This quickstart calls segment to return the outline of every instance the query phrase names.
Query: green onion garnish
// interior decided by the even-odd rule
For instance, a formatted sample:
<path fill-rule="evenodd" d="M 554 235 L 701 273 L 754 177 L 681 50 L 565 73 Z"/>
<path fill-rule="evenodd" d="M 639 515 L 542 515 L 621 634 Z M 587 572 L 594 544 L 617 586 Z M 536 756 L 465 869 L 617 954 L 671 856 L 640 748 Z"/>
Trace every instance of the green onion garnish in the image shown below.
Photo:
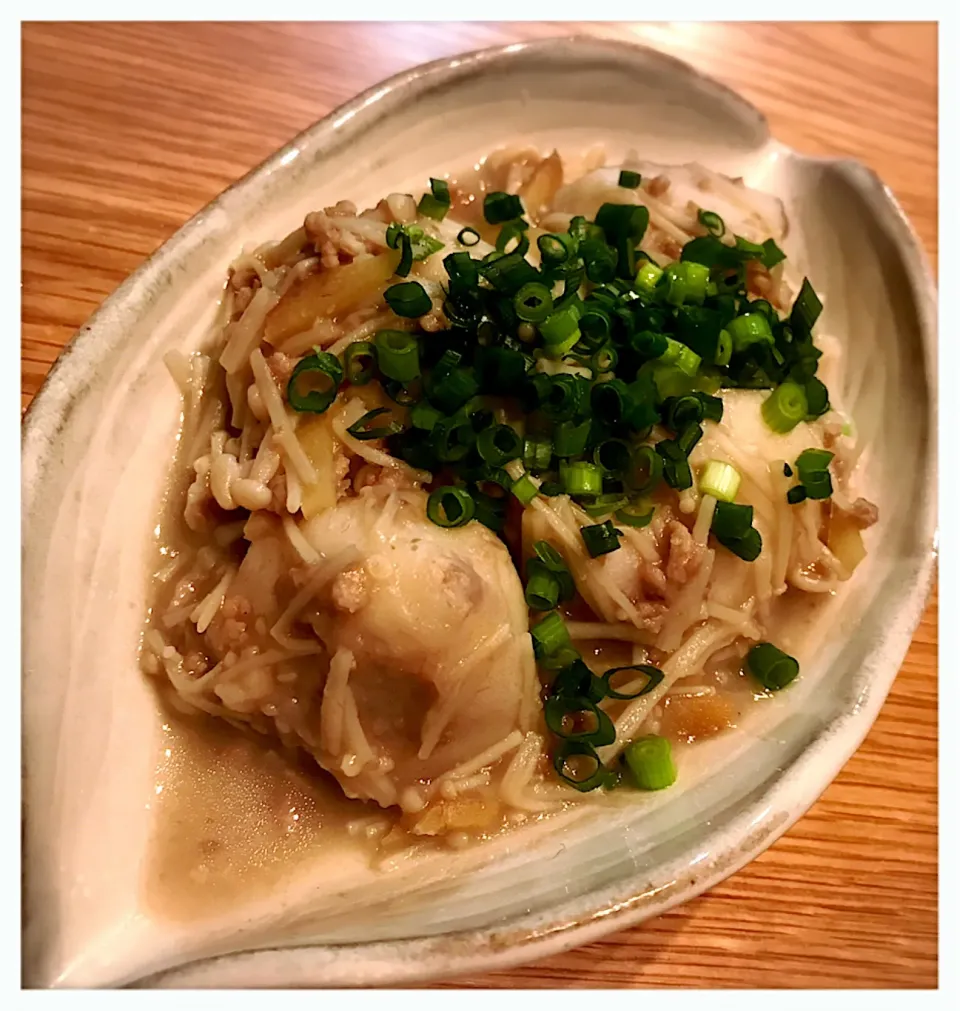
<path fill-rule="evenodd" d="M 763 253 L 761 257 L 761 261 L 766 268 L 770 269 L 787 258 L 771 237 L 762 243 Z"/>
<path fill-rule="evenodd" d="M 553 299 L 549 290 L 546 286 L 537 282 L 533 282 L 525 285 L 518 291 L 513 300 L 514 309 L 518 317 L 522 320 L 535 323 L 539 323 L 549 316 L 553 307 Z"/>
<path fill-rule="evenodd" d="M 582 742 L 568 740 L 561 743 L 554 755 L 554 768 L 559 778 L 569 785 L 581 792 L 588 792 L 602 786 L 608 782 L 610 774 L 603 765 L 592 746 Z"/>
<path fill-rule="evenodd" d="M 326 352 L 320 352 L 299 361 L 293 370 L 287 385 L 287 398 L 290 405 L 296 412 L 324 413 L 334 401 L 344 374 L 342 365 L 337 357 Z M 321 389 L 303 389 L 309 381 L 319 381 Z"/>
<path fill-rule="evenodd" d="M 799 673 L 799 665 L 797 660 L 770 643 L 762 642 L 753 646 L 748 652 L 746 658 L 746 666 L 749 671 L 763 687 L 770 691 L 778 691 L 793 681 Z"/>
<path fill-rule="evenodd" d="M 485 194 L 483 207 L 485 220 L 491 224 L 499 224 L 522 217 L 524 211 L 522 203 L 518 196 L 497 191 Z"/>
<path fill-rule="evenodd" d="M 806 491 L 807 497 L 819 500 L 828 498 L 833 494 L 832 482 L 828 467 L 830 462 L 833 458 L 833 454 L 827 450 L 807 449 L 801 453 L 795 462 L 795 466 L 799 480 Z"/>
<path fill-rule="evenodd" d="M 544 704 L 544 715 L 547 726 L 555 735 L 565 741 L 577 742 L 599 747 L 611 744 L 615 741 L 616 733 L 610 717 L 591 700 L 585 697 L 575 698 L 563 695 L 554 695 Z"/>
<path fill-rule="evenodd" d="M 476 444 L 478 453 L 485 462 L 493 466 L 499 466 L 521 456 L 523 444 L 522 439 L 510 425 L 497 425 L 486 429 L 478 435 Z"/>
<path fill-rule="evenodd" d="M 677 490 L 683 490 L 691 487 L 693 483 L 692 473 L 687 458 L 687 454 L 677 441 L 671 440 L 662 440 L 656 444 L 655 448 L 662 460 L 663 475 L 664 479 L 669 486 Z"/>
<path fill-rule="evenodd" d="M 447 414 L 452 414 L 474 397 L 479 392 L 479 384 L 473 371 L 463 368 L 453 368 L 437 378 L 435 372 L 427 386 L 427 395 L 432 403 Z"/>
<path fill-rule="evenodd" d="M 560 669 L 580 657 L 573 647 L 568 630 L 562 617 L 558 612 L 554 611 L 532 626 L 530 632 L 533 642 L 535 656 L 541 664 L 549 669 Z"/>
<path fill-rule="evenodd" d="M 633 449 L 631 467 L 623 474 L 626 485 L 639 495 L 647 494 L 653 491 L 659 483 L 663 475 L 664 469 L 664 459 L 655 448 L 648 445 L 643 445 Z"/>
<path fill-rule="evenodd" d="M 553 453 L 559 458 L 568 458 L 580 455 L 584 452 L 591 430 L 592 422 L 589 418 L 579 423 L 568 421 L 559 423 L 554 430 L 553 439 Z"/>
<path fill-rule="evenodd" d="M 544 540 L 539 540 L 534 543 L 533 547 L 537 560 L 557 577 L 560 586 L 559 601 L 564 602 L 573 598 L 575 594 L 575 584 L 572 576 L 563 558 L 553 545 Z"/>
<path fill-rule="evenodd" d="M 705 299 L 710 272 L 708 267 L 694 262 L 676 262 L 665 268 L 666 288 L 665 299 L 668 304 L 678 306 L 685 304 L 702 304 Z"/>
<path fill-rule="evenodd" d="M 804 278 L 801 288 L 792 308 L 790 316 L 790 325 L 795 339 L 802 341 L 809 341 L 812 336 L 812 330 L 822 310 L 822 304 L 815 291 L 807 278 Z"/>
<path fill-rule="evenodd" d="M 657 285 L 664 273 L 663 269 L 650 260 L 645 260 L 641 264 L 638 270 L 635 282 L 637 289 L 641 292 L 650 296 L 654 295 Z"/>
<path fill-rule="evenodd" d="M 418 212 L 422 215 L 427 216 L 439 221 L 443 220 L 451 207 L 451 198 L 448 184 L 445 180 L 430 178 L 431 193 L 423 196 L 418 205 Z"/>
<path fill-rule="evenodd" d="M 433 491 L 428 498 L 427 507 L 427 516 L 432 522 L 441 527 L 452 528 L 463 526 L 474 517 L 475 509 L 475 503 L 470 494 L 464 489 L 450 486 L 443 486 Z"/>
<path fill-rule="evenodd" d="M 528 475 L 524 474 L 518 480 L 514 482 L 510 489 L 512 493 L 522 505 L 527 506 L 538 496 L 539 490 L 536 484 L 532 481 Z"/>
<path fill-rule="evenodd" d="M 641 175 L 637 172 L 629 170 L 621 170 L 619 174 L 618 181 L 619 186 L 625 188 L 635 189 L 639 187 L 641 182 Z"/>
<path fill-rule="evenodd" d="M 808 405 L 804 388 L 791 380 L 779 385 L 762 404 L 761 409 L 762 415 L 769 428 L 778 433 L 787 433 L 808 416 Z"/>
<path fill-rule="evenodd" d="M 524 439 L 523 452 L 523 462 L 526 470 L 536 473 L 549 469 L 553 454 L 552 442 L 548 439 L 539 437 L 528 437 Z"/>
<path fill-rule="evenodd" d="M 457 242 L 464 246 L 471 247 L 477 245 L 481 240 L 480 234 L 473 227 L 465 227 L 457 234 Z"/>
<path fill-rule="evenodd" d="M 711 211 L 700 209 L 698 212 L 698 220 L 700 224 L 707 229 L 710 234 L 721 238 L 725 233 L 726 229 L 723 219 L 717 214 Z"/>
<path fill-rule="evenodd" d="M 595 495 L 602 493 L 603 481 L 602 471 L 596 465 L 586 462 L 580 461 L 568 464 L 561 469 L 561 478 L 564 490 L 568 495 L 577 496 Z"/>
<path fill-rule="evenodd" d="M 590 556 L 595 558 L 619 549 L 620 545 L 619 538 L 621 534 L 613 525 L 611 521 L 607 520 L 602 523 L 581 527 L 580 531 L 585 545 Z"/>
<path fill-rule="evenodd" d="M 687 376 L 695 377 L 701 364 L 701 358 L 690 348 L 672 338 L 667 338 L 667 350 L 660 356 L 659 361 L 666 365 L 673 365 Z"/>
<path fill-rule="evenodd" d="M 644 790 L 659 790 L 669 787 L 676 781 L 677 775 L 676 768 L 672 758 L 670 740 L 656 735 L 647 735 L 634 741 L 625 749 L 624 760 L 637 787 Z"/>
<path fill-rule="evenodd" d="M 733 349 L 733 340 L 728 330 L 724 328 L 719 332 L 717 350 L 714 359 L 714 363 L 720 367 L 726 367 L 730 362 Z"/>
<path fill-rule="evenodd" d="M 648 526 L 652 519 L 655 511 L 653 506 L 627 506 L 616 510 L 614 514 L 615 519 L 621 524 L 635 528 L 642 528 Z"/>
<path fill-rule="evenodd" d="M 542 611 L 549 611 L 556 607 L 560 594 L 560 584 L 557 576 L 534 558 L 527 564 L 527 583 L 525 589 L 525 601 L 530 609 Z"/>
<path fill-rule="evenodd" d="M 664 675 L 661 669 L 649 664 L 638 664 L 608 669 L 601 678 L 605 696 L 617 700 L 631 700 L 648 694 L 662 682 Z M 646 683 L 635 692 L 623 693 L 615 689 L 612 685 L 613 677 L 624 672 L 639 673 L 646 677 Z M 625 680 L 630 681 L 634 680 L 634 676 L 630 676 Z"/>
<path fill-rule="evenodd" d="M 630 469 L 632 461 L 631 449 L 628 443 L 621 439 L 607 439 L 597 445 L 593 451 L 593 460 L 605 473 L 618 475 L 623 474 Z"/>
<path fill-rule="evenodd" d="M 555 348 L 562 345 L 566 348 L 573 346 L 580 337 L 579 320 L 579 315 L 575 307 L 571 306 L 554 311 L 539 324 L 539 330 L 548 348 Z"/>
<path fill-rule="evenodd" d="M 427 432 L 431 431 L 444 415 L 426 400 L 420 400 L 410 408 L 410 422 L 414 428 Z"/>
<path fill-rule="evenodd" d="M 787 502 L 792 505 L 798 504 L 806 500 L 808 496 L 806 489 L 802 484 L 789 488 L 786 494 Z"/>
<path fill-rule="evenodd" d="M 752 526 L 753 516 L 753 507 L 749 505 L 740 505 L 718 500 L 710 529 L 719 542 L 734 554 L 746 561 L 753 562 L 759 555 L 762 548 L 762 540 L 758 531 Z"/>
<path fill-rule="evenodd" d="M 725 329 L 732 339 L 733 351 L 739 353 L 744 351 L 752 345 L 763 342 L 772 344 L 774 339 L 769 321 L 763 313 L 752 312 L 736 317 L 727 324 Z"/>
<path fill-rule="evenodd" d="M 400 383 L 408 383 L 420 376 L 419 347 L 417 339 L 411 334 L 400 330 L 386 329 L 377 332 L 374 339 L 377 351 L 377 360 L 380 371 L 383 375 Z"/>
<path fill-rule="evenodd" d="M 366 341 L 357 341 L 347 346 L 343 353 L 343 365 L 346 381 L 353 385 L 365 385 L 373 379 L 376 373 L 377 365 L 376 349 L 373 343 Z"/>
<path fill-rule="evenodd" d="M 388 437 L 403 431 L 403 426 L 393 419 L 386 426 L 371 427 L 371 423 L 377 418 L 390 413 L 389 408 L 381 407 L 367 412 L 353 424 L 347 428 L 347 432 L 355 438 L 362 441 Z"/>
<path fill-rule="evenodd" d="M 416 318 L 424 315 L 432 309 L 432 301 L 420 282 L 412 281 L 392 285 L 385 290 L 384 296 L 387 303 L 396 315 L 407 318 Z"/>
<path fill-rule="evenodd" d="M 711 495 L 720 501 L 731 503 L 735 500 L 741 481 L 741 476 L 735 468 L 727 463 L 715 460 L 709 460 L 705 466 L 699 482 L 700 493 Z"/>

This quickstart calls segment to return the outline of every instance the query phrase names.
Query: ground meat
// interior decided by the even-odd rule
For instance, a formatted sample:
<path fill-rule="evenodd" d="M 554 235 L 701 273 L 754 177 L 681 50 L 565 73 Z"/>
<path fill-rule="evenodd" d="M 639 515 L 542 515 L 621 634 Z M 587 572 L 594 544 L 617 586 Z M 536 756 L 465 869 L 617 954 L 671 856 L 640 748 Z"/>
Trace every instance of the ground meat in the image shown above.
<path fill-rule="evenodd" d="M 669 178 L 661 174 L 648 181 L 643 188 L 653 197 L 657 198 L 666 194 L 670 187 L 670 182 Z"/>
<path fill-rule="evenodd" d="M 865 529 L 873 525 L 878 521 L 879 515 L 877 506 L 864 498 L 858 497 L 848 509 L 840 510 L 848 514 L 859 529 Z M 840 508 L 834 500 L 832 508 Z"/>
<path fill-rule="evenodd" d="M 332 587 L 332 601 L 337 608 L 352 613 L 356 612 L 366 604 L 369 597 L 369 591 L 366 584 L 366 575 L 362 567 L 351 567 L 341 572 L 336 578 Z"/>
<path fill-rule="evenodd" d="M 350 261 L 366 253 L 379 253 L 387 248 L 385 238 L 369 218 L 348 217 L 342 214 L 331 215 L 321 212 L 308 213 L 303 224 L 308 238 L 312 241 L 324 267 L 331 268 Z"/>
<path fill-rule="evenodd" d="M 324 208 L 324 213 L 329 217 L 357 217 L 357 208 L 355 204 L 348 200 L 341 200 L 332 206 Z"/>
<path fill-rule="evenodd" d="M 678 521 L 672 520 L 666 528 L 669 538 L 667 553 L 666 576 L 668 581 L 683 584 L 696 572 L 702 560 L 703 548 L 695 542 L 688 528 Z"/>
<path fill-rule="evenodd" d="M 298 360 L 278 351 L 266 358 L 266 363 L 281 391 L 285 391 L 293 370 Z"/>

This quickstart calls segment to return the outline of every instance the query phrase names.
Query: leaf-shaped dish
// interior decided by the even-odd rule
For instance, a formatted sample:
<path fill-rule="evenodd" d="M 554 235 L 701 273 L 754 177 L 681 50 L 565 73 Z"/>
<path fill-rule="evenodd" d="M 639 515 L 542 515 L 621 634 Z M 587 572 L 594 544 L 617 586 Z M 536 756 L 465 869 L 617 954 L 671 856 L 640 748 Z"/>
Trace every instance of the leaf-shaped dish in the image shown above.
<path fill-rule="evenodd" d="M 25 982 L 33 986 L 187 986 L 368 985 L 411 981 L 507 966 L 576 945 L 651 916 L 698 894 L 757 855 L 805 812 L 864 738 L 883 701 L 922 612 L 933 565 L 935 528 L 935 291 L 913 233 L 890 193 L 870 171 L 855 162 L 805 158 L 771 139 L 762 115 L 738 96 L 674 59 L 641 47 L 579 38 L 510 46 L 437 62 L 391 78 L 317 123 L 198 214 L 106 301 L 62 354 L 29 412 L 23 433 L 23 629 L 26 894 Z M 169 348 L 196 348 L 211 325 L 225 269 L 240 247 L 285 234 L 308 210 L 347 196 L 362 206 L 387 192 L 408 189 L 516 139 L 571 154 L 599 140 L 615 159 L 631 148 L 658 162 L 699 161 L 783 198 L 791 224 L 788 254 L 803 263 L 826 304 L 823 326 L 855 348 L 844 397 L 871 449 L 868 480 L 882 510 L 875 546 L 790 705 L 771 705 L 754 732 L 704 746 L 701 774 L 650 802 L 595 818 L 583 817 L 452 858 L 419 876 L 399 874 L 386 886 L 329 860 L 314 867 L 308 882 L 196 929 L 162 923 L 143 905 L 142 888 L 162 719 L 135 661 L 146 598 L 152 527 L 174 448 L 180 403 L 160 359 Z"/>

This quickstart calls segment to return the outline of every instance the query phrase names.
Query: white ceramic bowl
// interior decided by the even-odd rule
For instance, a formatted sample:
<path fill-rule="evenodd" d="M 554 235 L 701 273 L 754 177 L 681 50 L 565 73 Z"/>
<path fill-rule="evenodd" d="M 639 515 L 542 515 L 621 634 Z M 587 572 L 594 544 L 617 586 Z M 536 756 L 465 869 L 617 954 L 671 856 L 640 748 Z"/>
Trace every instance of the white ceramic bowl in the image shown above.
<path fill-rule="evenodd" d="M 757 855 L 804 813 L 862 741 L 884 700 L 922 611 L 932 570 L 935 530 L 935 292 L 914 235 L 888 190 L 859 163 L 806 158 L 771 140 L 763 116 L 741 98 L 678 61 L 644 48 L 581 38 L 509 46 L 431 64 L 390 79 L 317 123 L 198 214 L 109 298 L 61 355 L 25 420 L 22 463 L 25 866 L 25 982 L 30 986 L 199 985 L 367 985 L 420 980 L 511 965 L 582 943 L 664 911 L 713 885 Z M 226 266 L 241 246 L 284 235 L 307 211 L 346 196 L 363 205 L 392 190 L 421 188 L 425 179 L 517 139 L 570 153 L 601 140 L 614 160 L 632 147 L 655 162 L 698 160 L 784 198 L 792 226 L 786 252 L 804 265 L 827 306 L 820 326 L 845 340 L 852 354 L 845 399 L 871 449 L 869 480 L 882 509 L 871 552 L 814 667 L 752 734 L 702 747 L 709 774 L 686 775 L 684 787 L 631 807 L 459 859 L 422 883 L 400 884 L 401 899 L 379 900 L 376 889 L 326 885 L 326 904 L 308 916 L 247 914 L 200 936 L 161 930 L 139 903 L 159 722 L 155 702 L 134 661 L 147 591 L 145 574 L 159 497 L 172 457 L 180 404 L 160 360 L 168 347 L 195 348 L 209 327 Z"/>

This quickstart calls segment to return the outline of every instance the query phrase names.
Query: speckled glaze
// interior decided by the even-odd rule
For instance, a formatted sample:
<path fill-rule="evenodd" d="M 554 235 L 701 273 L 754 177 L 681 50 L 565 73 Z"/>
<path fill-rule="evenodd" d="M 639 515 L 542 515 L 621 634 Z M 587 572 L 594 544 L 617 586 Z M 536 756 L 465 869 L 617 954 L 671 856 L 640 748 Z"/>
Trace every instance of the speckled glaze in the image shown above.
<path fill-rule="evenodd" d="M 643 48 L 582 38 L 508 46 L 426 65 L 372 89 L 312 127 L 197 215 L 106 301 L 62 354 L 25 420 L 22 457 L 25 866 L 25 983 L 30 986 L 329 986 L 395 984 L 502 967 L 557 952 L 655 915 L 709 888 L 760 853 L 805 812 L 864 738 L 900 665 L 926 598 L 935 548 L 935 291 L 913 233 L 891 195 L 871 172 L 855 162 L 807 159 L 771 140 L 763 116 L 740 97 L 675 60 Z M 226 265 L 242 247 L 285 234 L 311 209 L 345 196 L 362 205 L 392 190 L 418 190 L 427 176 L 468 163 L 498 146 L 520 140 L 570 153 L 603 141 L 613 162 L 631 148 L 659 162 L 701 161 L 784 198 L 791 224 L 786 252 L 806 269 L 826 304 L 821 327 L 856 347 L 859 368 L 846 376 L 844 399 L 870 449 L 870 482 L 881 507 L 881 522 L 836 623 L 824 637 L 816 664 L 750 735 L 707 744 L 680 788 L 594 819 L 584 816 L 437 864 L 419 877 L 401 874 L 388 889 L 367 879 L 323 881 L 203 932 L 175 931 L 152 922 L 138 901 L 156 751 L 157 710 L 134 659 L 144 609 L 151 530 L 172 455 L 179 414 L 178 396 L 160 361 L 166 349 L 198 347 L 208 333 Z M 903 412 L 883 409 L 900 400 L 912 406 L 913 424 L 902 425 Z"/>

